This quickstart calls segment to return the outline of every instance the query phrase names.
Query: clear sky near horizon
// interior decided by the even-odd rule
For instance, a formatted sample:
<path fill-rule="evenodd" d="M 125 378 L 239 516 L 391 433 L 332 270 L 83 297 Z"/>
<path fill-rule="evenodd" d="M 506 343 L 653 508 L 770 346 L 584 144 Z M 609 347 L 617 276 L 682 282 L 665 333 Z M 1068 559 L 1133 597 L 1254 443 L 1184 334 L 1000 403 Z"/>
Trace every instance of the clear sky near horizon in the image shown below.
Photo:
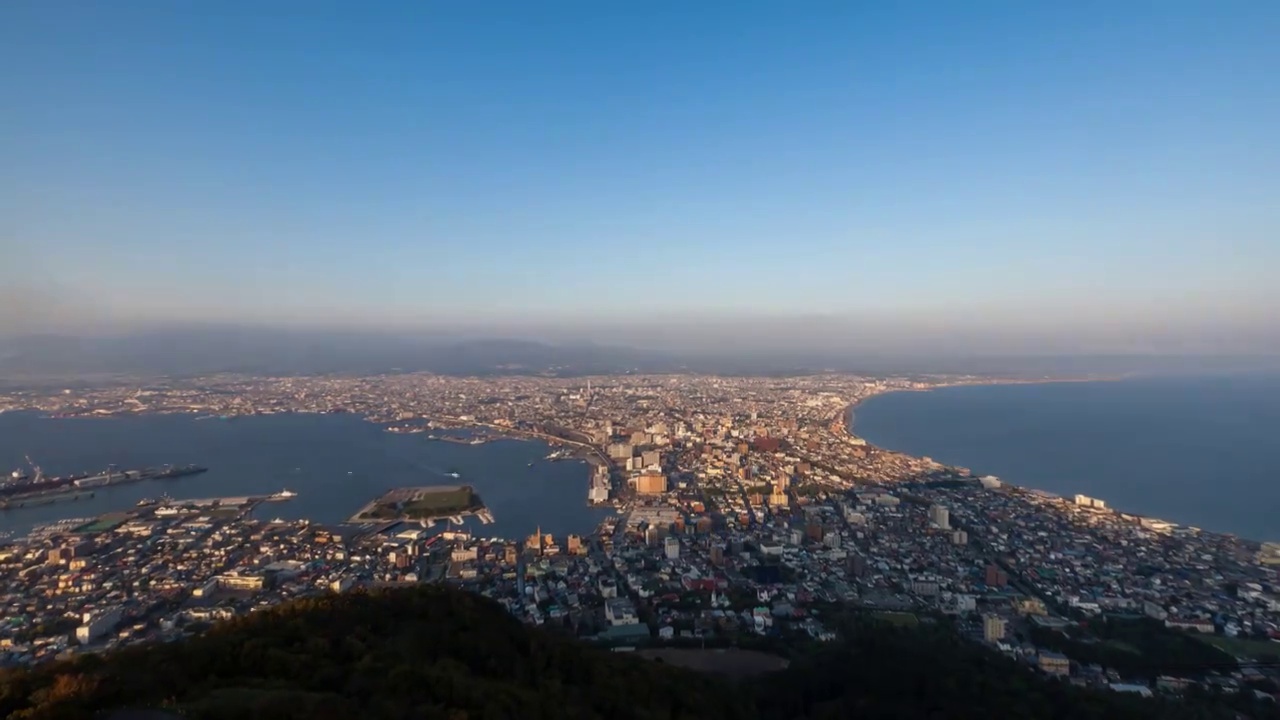
<path fill-rule="evenodd" d="M 872 342 L 945 325 L 961 341 L 1054 337 L 1093 351 L 1145 333 L 1170 347 L 1276 351 L 1280 255 L 1280 3 L 1239 1 L 806 3 L 752 2 L 211 2 L 11 0 L 0 5 L 0 283 L 7 326 L 32 329 L 91 319 L 130 323 L 183 320 L 414 325 L 440 321 L 611 326 L 647 318 L 823 317 L 853 324 Z"/>

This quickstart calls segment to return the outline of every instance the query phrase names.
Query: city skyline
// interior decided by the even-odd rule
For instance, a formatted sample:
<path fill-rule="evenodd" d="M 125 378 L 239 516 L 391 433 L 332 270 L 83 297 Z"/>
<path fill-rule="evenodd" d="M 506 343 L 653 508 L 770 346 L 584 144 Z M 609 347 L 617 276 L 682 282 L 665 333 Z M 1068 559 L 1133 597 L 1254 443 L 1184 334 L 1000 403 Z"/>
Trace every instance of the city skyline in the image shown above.
<path fill-rule="evenodd" d="M 1280 11 L 1260 2 L 1029 6 L 993 2 L 921 8 L 816 6 L 803 13 L 750 2 L 731 11 L 658 2 L 633 11 L 566 2 L 547 9 L 505 4 L 502 12 L 400 3 L 328 11 L 294 6 L 267 17 L 251 2 L 182 10 L 136 1 L 112 5 L 13 3 L 0 10 L 0 60 L 19 70 L 0 83 L 15 109 L 0 119 L 6 170 L 0 174 L 0 334 L 125 332 L 186 323 L 337 329 L 354 327 L 628 344 L 697 352 L 736 341 L 756 353 L 787 346 L 900 353 L 1055 352 L 1280 353 L 1280 298 L 1266 271 L 1280 263 L 1279 158 L 1270 130 L 1280 123 L 1280 95 L 1269 80 L 1280 67 Z"/>

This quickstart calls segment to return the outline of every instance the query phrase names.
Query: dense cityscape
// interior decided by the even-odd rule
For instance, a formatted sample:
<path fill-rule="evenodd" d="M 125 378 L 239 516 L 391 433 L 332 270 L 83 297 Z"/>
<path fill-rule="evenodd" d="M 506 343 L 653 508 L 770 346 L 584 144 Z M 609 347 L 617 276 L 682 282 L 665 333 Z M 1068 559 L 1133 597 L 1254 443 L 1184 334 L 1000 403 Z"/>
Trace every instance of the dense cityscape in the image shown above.
<path fill-rule="evenodd" d="M 824 613 L 833 606 L 855 606 L 892 622 L 916 623 L 951 617 L 960 633 L 1046 673 L 1087 685 L 1143 694 L 1182 692 L 1192 683 L 1261 694 L 1274 669 L 1253 661 L 1270 655 L 1280 634 L 1280 564 L 1273 546 L 1110 510 L 1102 499 L 1065 498 L 869 445 L 850 428 L 850 410 L 872 394 L 992 381 L 974 377 L 869 378 L 833 374 L 786 378 L 647 376 L 465 378 L 416 374 L 367 377 L 246 378 L 233 376 L 52 392 L 15 390 L 0 396 L 0 410 L 34 410 L 63 417 L 175 412 L 224 417 L 280 413 L 353 413 L 396 432 L 444 434 L 453 429 L 543 439 L 591 463 L 581 500 L 616 509 L 594 532 L 562 537 L 487 538 L 431 522 L 378 521 L 336 525 L 255 520 L 248 511 L 271 496 L 162 502 L 102 517 L 55 523 L 0 542 L 0 664 L 19 665 L 150 641 L 170 641 L 199 632 L 210 624 L 298 597 L 370 587 L 446 583 L 493 598 L 522 620 L 616 647 L 801 635 L 820 642 L 835 638 Z M 1164 628 L 1169 637 L 1241 662 L 1232 666 L 1124 666 L 1131 638 L 1111 634 L 1117 620 Z"/>

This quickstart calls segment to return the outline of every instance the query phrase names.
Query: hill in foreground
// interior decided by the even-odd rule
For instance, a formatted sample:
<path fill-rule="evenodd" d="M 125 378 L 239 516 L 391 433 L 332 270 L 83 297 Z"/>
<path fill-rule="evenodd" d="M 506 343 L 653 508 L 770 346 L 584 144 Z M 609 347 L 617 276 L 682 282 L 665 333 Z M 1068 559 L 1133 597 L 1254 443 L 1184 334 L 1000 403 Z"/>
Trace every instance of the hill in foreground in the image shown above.
<path fill-rule="evenodd" d="M 401 590 L 333 595 L 300 600 L 222 624 L 186 642 L 126 649 L 103 656 L 83 656 L 39 668 L 0 672 L 0 716 L 19 718 L 82 718 L 121 708 L 164 709 L 192 718 L 414 718 L 456 720 L 561 718 L 714 719 L 880 717 L 987 718 L 1234 717 L 1229 708 L 1213 702 L 1172 703 L 1084 691 L 1044 679 L 941 628 L 905 629 L 873 624 L 847 628 L 848 640 L 799 654 L 785 671 L 737 683 L 625 654 L 611 653 L 521 625 L 497 604 L 478 595 L 432 586 Z"/>

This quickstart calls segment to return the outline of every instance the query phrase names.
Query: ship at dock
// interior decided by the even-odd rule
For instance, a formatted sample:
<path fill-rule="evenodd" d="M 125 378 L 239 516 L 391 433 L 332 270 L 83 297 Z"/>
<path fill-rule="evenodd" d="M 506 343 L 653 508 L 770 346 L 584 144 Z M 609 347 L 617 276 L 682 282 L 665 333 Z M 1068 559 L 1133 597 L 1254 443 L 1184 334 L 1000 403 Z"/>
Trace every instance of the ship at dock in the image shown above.
<path fill-rule="evenodd" d="M 139 500 L 136 506 L 141 508 L 145 507 L 162 506 L 167 506 L 173 502 L 173 498 L 166 493 L 161 495 L 159 499 L 145 498 Z"/>
<path fill-rule="evenodd" d="M 427 428 L 425 426 L 415 425 L 409 425 L 393 425 L 384 428 L 384 431 L 393 434 L 416 434 L 425 433 Z"/>
<path fill-rule="evenodd" d="M 129 470 L 121 470 L 112 465 L 99 473 L 83 473 L 59 476 L 49 476 L 28 457 L 29 472 L 22 469 L 16 470 L 0 483 L 0 507 L 21 506 L 30 500 L 53 501 L 62 497 L 70 498 L 79 497 L 82 491 L 115 485 L 155 479 L 173 479 L 207 472 L 207 468 L 196 465 L 166 465 L 158 467 Z"/>
<path fill-rule="evenodd" d="M 150 468 L 138 470 L 129 470 L 121 471 L 111 468 L 101 473 L 73 480 L 72 484 L 78 488 L 96 487 L 152 479 L 172 479 L 207 472 L 207 468 L 194 465 L 175 466 L 167 465 L 159 468 Z"/>

